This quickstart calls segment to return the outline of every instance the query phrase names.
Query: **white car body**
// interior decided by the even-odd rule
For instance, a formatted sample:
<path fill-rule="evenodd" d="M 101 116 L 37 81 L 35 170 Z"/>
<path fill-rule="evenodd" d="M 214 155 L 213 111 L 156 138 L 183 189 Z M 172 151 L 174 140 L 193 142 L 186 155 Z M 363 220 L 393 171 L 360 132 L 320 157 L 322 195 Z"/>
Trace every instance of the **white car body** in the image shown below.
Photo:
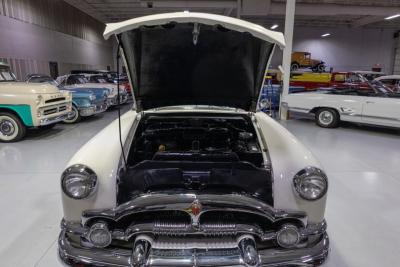
<path fill-rule="evenodd" d="M 340 117 L 340 121 L 345 121 L 382 126 L 395 127 L 400 127 L 400 98 L 383 97 L 379 95 L 373 96 L 348 95 L 332 94 L 318 92 L 307 92 L 303 93 L 290 94 L 284 97 L 283 104 L 287 106 L 290 111 L 302 113 L 315 113 L 322 108 L 329 108 L 335 110 Z"/>
<path fill-rule="evenodd" d="M 202 266 L 203 256 L 194 251 L 189 258 L 182 256 L 167 259 L 149 252 L 142 255 L 138 243 L 149 242 L 155 250 L 159 246 L 173 252 L 179 247 L 189 251 L 206 248 L 211 251 L 219 247 L 218 243 L 213 245 L 206 244 L 199 239 L 193 243 L 182 241 L 175 247 L 158 241 L 145 234 L 136 237 L 133 250 L 122 252 L 118 249 L 110 252 L 108 248 L 93 250 L 91 246 L 84 248 L 85 244 L 71 245 L 70 235 L 84 238 L 91 234 L 93 226 L 87 230 L 88 216 L 93 213 L 112 214 L 117 216 L 118 210 L 135 209 L 147 201 L 160 203 L 151 208 L 144 206 L 142 211 L 146 213 L 148 208 L 156 210 L 160 207 L 188 212 L 192 219 L 192 226 L 198 222 L 198 216 L 207 210 L 207 206 L 234 199 L 233 203 L 254 203 L 253 209 L 268 209 L 274 218 L 287 219 L 301 215 L 302 232 L 304 236 L 302 248 L 291 248 L 282 253 L 274 249 L 263 249 L 258 256 L 245 259 L 245 255 L 215 256 L 207 257 L 208 266 L 276 266 L 284 263 L 299 266 L 322 263 L 327 257 L 329 244 L 324 217 L 327 195 L 327 179 L 324 193 L 312 200 L 307 200 L 296 191 L 293 180 L 310 168 L 316 168 L 323 174 L 322 167 L 307 148 L 282 126 L 267 115 L 255 108 L 247 111 L 236 106 L 226 107 L 218 103 L 226 98 L 225 94 L 242 92 L 240 86 L 215 92 L 215 99 L 211 96 L 210 105 L 194 104 L 180 105 L 181 100 L 191 101 L 181 97 L 184 92 L 169 91 L 167 95 L 160 97 L 156 95 L 146 99 L 145 89 L 135 91 L 135 107 L 113 122 L 94 137 L 77 152 L 69 162 L 61 180 L 62 186 L 62 200 L 64 213 L 59 243 L 59 253 L 64 262 L 72 264 L 76 263 L 113 265 L 120 266 Z M 154 192 L 142 195 L 123 204 L 118 203 L 119 187 L 122 180 L 122 172 L 130 168 L 124 159 L 134 150 L 133 146 L 142 123 L 149 116 L 166 118 L 184 116 L 205 116 L 209 118 L 243 117 L 247 118 L 256 135 L 252 135 L 260 146 L 263 162 L 259 170 L 270 170 L 271 185 L 273 193 L 273 205 L 269 206 L 239 194 L 217 195 L 202 195 L 198 192 L 158 194 Z M 207 39 L 207 31 L 219 32 L 218 25 L 232 31 L 233 36 L 242 36 L 239 43 L 253 40 L 270 45 L 284 47 L 283 35 L 254 24 L 233 18 L 210 14 L 183 12 L 167 14 L 153 15 L 108 25 L 105 32 L 106 37 L 135 29 L 146 30 L 146 26 L 163 25 L 171 22 L 183 24 L 182 28 L 186 33 L 193 34 L 193 45 L 215 39 Z M 97 178 L 97 182 L 90 195 L 80 199 L 73 198 L 66 190 L 65 182 L 73 168 L 93 172 Z M 257 99 L 264 77 L 270 54 L 266 56 L 262 46 L 259 50 L 252 48 L 255 56 L 258 52 L 263 56 L 258 66 L 251 70 L 258 70 L 259 81 L 253 85 L 255 89 L 253 99 Z M 255 242 L 251 235 L 245 235 L 232 242 L 235 247 L 244 242 Z M 179 105 L 164 106 L 158 102 L 168 98 L 170 93 Z M 181 201 L 185 201 L 194 198 L 188 209 L 182 209 Z M 130 70 L 130 80 L 134 82 L 134 88 L 138 88 L 134 70 Z M 126 65 L 130 66 L 131 58 L 126 58 L 130 51 L 124 50 Z M 207 197 L 213 198 L 226 196 L 206 205 Z M 144 107 L 142 111 L 137 111 L 139 99 Z M 203 96 L 201 91 L 196 91 L 199 100 Z M 161 153 L 165 150 L 165 146 L 158 146 Z M 229 242 L 222 246 L 228 248 L 233 244 Z M 246 108 L 250 108 L 251 103 L 246 101 Z M 170 200 L 176 198 L 181 199 L 175 203 Z M 193 22 L 194 30 L 186 30 L 191 27 Z M 198 35 L 198 24 L 202 24 Z M 230 103 L 236 103 L 237 99 L 232 99 Z M 280 231 L 286 230 L 286 223 Z M 296 242 L 301 242 L 299 234 Z M 241 181 L 243 187 L 247 181 Z M 114 237 L 116 231 L 109 235 Z M 169 227 L 161 223 L 161 227 Z M 201 209 L 196 214 L 195 209 Z M 166 90 L 163 86 L 160 90 Z M 121 144 L 124 150 L 122 154 Z"/>

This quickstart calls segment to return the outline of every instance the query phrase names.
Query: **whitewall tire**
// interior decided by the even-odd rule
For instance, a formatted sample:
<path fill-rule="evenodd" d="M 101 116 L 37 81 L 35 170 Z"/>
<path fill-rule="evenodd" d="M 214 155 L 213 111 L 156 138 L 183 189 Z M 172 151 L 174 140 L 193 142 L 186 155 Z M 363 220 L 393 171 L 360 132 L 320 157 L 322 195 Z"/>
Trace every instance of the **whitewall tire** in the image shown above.
<path fill-rule="evenodd" d="M 321 127 L 326 128 L 334 128 L 338 126 L 340 121 L 339 115 L 337 111 L 333 109 L 329 108 L 321 108 L 316 112 L 315 116 L 316 124 Z"/>
<path fill-rule="evenodd" d="M 76 123 L 80 121 L 81 119 L 81 115 L 80 117 L 79 111 L 76 106 L 73 105 L 72 108 L 72 110 L 70 114 L 67 119 L 66 119 L 62 122 L 69 124 Z"/>
<path fill-rule="evenodd" d="M 5 112 L 0 112 L 0 142 L 15 142 L 20 140 L 25 136 L 26 132 L 26 128 L 25 126 L 19 118 L 15 115 L 11 113 Z"/>

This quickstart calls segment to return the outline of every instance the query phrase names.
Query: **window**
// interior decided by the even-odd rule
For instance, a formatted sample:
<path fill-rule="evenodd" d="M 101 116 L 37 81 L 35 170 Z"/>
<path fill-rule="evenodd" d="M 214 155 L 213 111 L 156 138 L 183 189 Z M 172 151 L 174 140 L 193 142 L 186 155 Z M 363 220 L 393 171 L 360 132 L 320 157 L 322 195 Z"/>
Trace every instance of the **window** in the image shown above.
<path fill-rule="evenodd" d="M 0 71 L 0 81 L 16 81 L 16 79 L 15 75 L 11 72 L 9 68 L 1 68 Z"/>
<path fill-rule="evenodd" d="M 346 80 L 346 75 L 344 74 L 338 74 L 334 75 L 334 81 L 337 82 L 345 82 Z"/>

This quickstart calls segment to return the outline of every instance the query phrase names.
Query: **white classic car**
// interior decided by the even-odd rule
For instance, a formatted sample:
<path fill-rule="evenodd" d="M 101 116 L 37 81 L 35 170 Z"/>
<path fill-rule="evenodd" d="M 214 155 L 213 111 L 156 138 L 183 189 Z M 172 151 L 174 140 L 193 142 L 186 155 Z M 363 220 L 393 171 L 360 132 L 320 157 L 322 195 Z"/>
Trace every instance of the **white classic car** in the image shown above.
<path fill-rule="evenodd" d="M 48 84 L 29 84 L 25 82 L 18 82 L 15 76 L 12 72 L 9 65 L 4 63 L 0 63 L 0 142 L 15 142 L 21 140 L 25 135 L 27 129 L 31 128 L 46 127 L 51 127 L 57 123 L 66 119 L 71 111 L 72 103 L 72 97 L 70 93 L 66 92 L 61 92 L 56 86 Z"/>
<path fill-rule="evenodd" d="M 328 185 L 327 177 L 316 159 L 293 135 L 264 113 L 256 109 L 268 62 L 276 46 L 284 47 L 284 39 L 282 34 L 242 20 L 224 16 L 200 13 L 180 12 L 148 16 L 106 25 L 105 38 L 116 35 L 135 91 L 135 107 L 95 136 L 71 159 L 61 177 L 62 198 L 64 214 L 59 239 L 59 256 L 65 263 L 75 266 L 252 266 L 316 266 L 325 261 L 329 250 L 329 242 L 324 217 Z M 122 135 L 119 139 L 119 122 Z"/>
<path fill-rule="evenodd" d="M 370 89 L 351 88 L 345 89 L 332 89 L 328 88 L 322 89 L 316 92 L 310 92 L 291 94 L 284 97 L 282 105 L 287 106 L 289 111 L 315 114 L 315 120 L 317 124 L 322 127 L 329 128 L 337 127 L 341 121 L 345 121 L 366 124 L 391 127 L 400 127 L 400 94 L 394 92 L 378 81 L 369 82 Z"/>

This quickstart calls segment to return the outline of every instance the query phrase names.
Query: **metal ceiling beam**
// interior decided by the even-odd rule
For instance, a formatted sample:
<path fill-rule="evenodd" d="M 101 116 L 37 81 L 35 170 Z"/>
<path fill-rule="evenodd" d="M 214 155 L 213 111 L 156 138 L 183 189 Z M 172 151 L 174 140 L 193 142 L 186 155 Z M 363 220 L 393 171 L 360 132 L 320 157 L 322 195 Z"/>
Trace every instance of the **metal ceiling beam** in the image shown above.
<path fill-rule="evenodd" d="M 199 8 L 236 8 L 237 4 L 236 1 L 208 1 L 210 0 L 204 1 L 192 1 L 176 0 L 172 1 L 166 0 L 167 1 L 161 0 L 163 1 L 157 0 L 159 1 L 142 1 L 142 6 L 147 6 L 147 3 L 152 3 L 153 8 L 154 7 L 163 8 L 171 7 L 184 8 L 192 8 L 190 7 Z"/>
<path fill-rule="evenodd" d="M 297 3 L 296 6 L 296 15 L 311 16 L 333 16 L 348 15 L 361 16 L 365 15 L 374 16 L 383 16 L 383 17 L 392 15 L 396 13 L 393 7 L 385 7 L 363 6 L 356 6 L 333 4 L 315 3 L 311 4 L 301 3 Z M 269 14 L 274 15 L 285 15 L 285 3 L 272 3 L 270 7 Z"/>
<path fill-rule="evenodd" d="M 368 16 L 359 19 L 352 22 L 351 26 L 352 28 L 356 28 L 367 25 L 369 24 L 378 22 L 383 21 L 384 17 L 382 16 Z"/>

